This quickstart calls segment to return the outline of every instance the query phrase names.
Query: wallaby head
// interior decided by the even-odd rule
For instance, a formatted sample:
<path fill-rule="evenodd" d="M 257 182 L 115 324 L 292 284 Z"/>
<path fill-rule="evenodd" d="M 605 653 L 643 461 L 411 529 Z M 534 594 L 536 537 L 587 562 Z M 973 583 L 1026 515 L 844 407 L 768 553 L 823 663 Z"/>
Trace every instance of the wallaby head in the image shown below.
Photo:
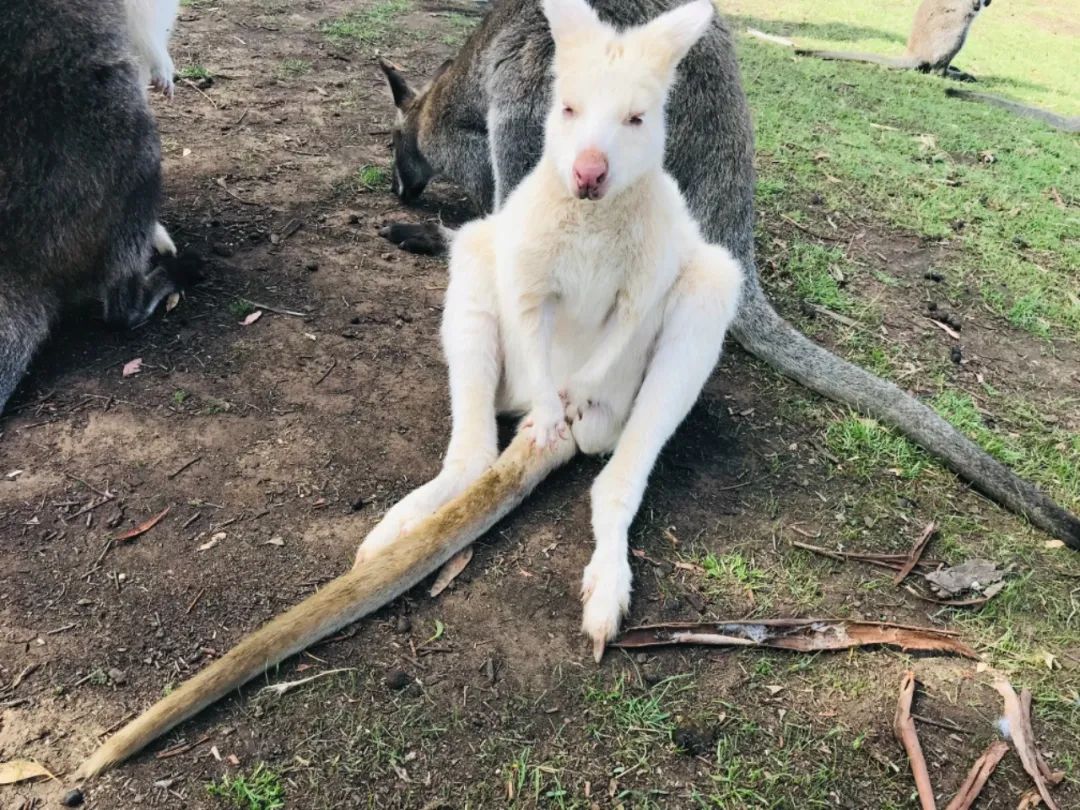
<path fill-rule="evenodd" d="M 420 90 L 414 89 L 407 80 L 395 67 L 380 59 L 379 64 L 388 82 L 398 114 L 392 132 L 394 163 L 392 190 L 406 204 L 416 200 L 435 176 L 436 172 L 426 158 L 423 142 L 429 140 L 433 133 L 434 128 L 430 126 L 431 118 L 426 112 L 431 88 L 452 64 L 452 59 L 444 62 L 430 81 Z"/>
<path fill-rule="evenodd" d="M 553 161 L 570 194 L 582 199 L 596 200 L 617 194 L 651 171 L 662 168 L 666 133 L 664 110 L 678 64 L 707 29 L 714 13 L 710 0 L 696 0 L 663 14 L 643 25 L 620 31 L 602 21 L 586 0 L 544 0 L 543 8 L 555 43 L 553 101 L 545 127 L 545 156 Z"/>

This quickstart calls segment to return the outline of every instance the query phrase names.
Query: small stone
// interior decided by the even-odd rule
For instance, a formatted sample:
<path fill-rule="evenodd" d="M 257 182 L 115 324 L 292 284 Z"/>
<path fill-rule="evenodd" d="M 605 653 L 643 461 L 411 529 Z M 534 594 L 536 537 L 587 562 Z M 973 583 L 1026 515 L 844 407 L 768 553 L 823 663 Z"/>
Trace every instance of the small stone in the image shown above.
<path fill-rule="evenodd" d="M 396 691 L 403 689 L 412 683 L 412 678 L 405 671 L 398 669 L 394 669 L 387 674 L 386 681 L 388 687 Z"/>
<path fill-rule="evenodd" d="M 406 615 L 403 614 L 398 616 L 395 626 L 396 632 L 404 634 L 409 632 L 411 629 L 411 619 Z"/>
<path fill-rule="evenodd" d="M 114 684 L 121 685 L 126 684 L 126 675 L 123 671 L 116 668 L 113 668 L 107 671 L 110 679 Z"/>
<path fill-rule="evenodd" d="M 61 800 L 61 804 L 66 807 L 78 807 L 84 805 L 84 796 L 81 790 L 75 788 L 67 792 Z"/>

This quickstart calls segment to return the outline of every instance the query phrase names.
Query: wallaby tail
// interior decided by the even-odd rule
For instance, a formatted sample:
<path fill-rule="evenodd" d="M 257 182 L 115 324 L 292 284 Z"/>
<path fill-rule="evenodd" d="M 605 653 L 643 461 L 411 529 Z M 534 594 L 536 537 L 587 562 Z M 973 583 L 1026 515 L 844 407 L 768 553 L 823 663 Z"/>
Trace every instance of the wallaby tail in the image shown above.
<path fill-rule="evenodd" d="M 939 459 L 988 497 L 1066 543 L 1071 548 L 1080 550 L 1080 520 L 1063 509 L 1032 484 L 1023 480 L 968 439 L 938 414 L 892 384 L 842 359 L 805 337 L 776 313 L 757 284 L 750 282 L 746 291 L 732 332 L 742 347 L 777 370 L 829 399 L 846 404 L 898 430 Z"/>
<path fill-rule="evenodd" d="M 527 433 L 519 433 L 490 469 L 467 490 L 361 566 L 333 580 L 322 589 L 242 640 L 239 644 L 117 732 L 80 765 L 74 777 L 88 780 L 136 753 L 159 736 L 284 659 L 380 607 L 414 586 L 486 531 L 521 502 L 552 470 L 569 460 L 577 450 L 571 438 L 561 441 L 551 450 L 536 452 Z"/>
<path fill-rule="evenodd" d="M 946 94 L 951 97 L 959 98 L 970 101 L 977 101 L 1005 109 L 1019 116 L 1041 121 L 1056 129 L 1071 133 L 1080 132 L 1080 117 L 1067 117 L 1036 107 L 1011 100 L 1000 96 L 982 93 L 956 88 L 946 88 Z"/>
<path fill-rule="evenodd" d="M 855 52 L 830 51 L 801 48 L 795 48 L 794 53 L 801 56 L 809 56 L 825 60 L 850 61 L 875 64 L 896 69 L 912 69 L 918 66 L 918 60 L 910 57 L 889 57 L 878 54 Z"/>

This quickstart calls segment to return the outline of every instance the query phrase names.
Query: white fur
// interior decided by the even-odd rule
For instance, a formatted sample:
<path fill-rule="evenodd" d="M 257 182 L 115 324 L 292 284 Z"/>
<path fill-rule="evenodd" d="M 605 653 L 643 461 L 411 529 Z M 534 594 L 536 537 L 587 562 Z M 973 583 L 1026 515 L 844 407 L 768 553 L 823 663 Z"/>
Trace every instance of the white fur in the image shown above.
<path fill-rule="evenodd" d="M 622 34 L 601 22 L 584 0 L 544 0 L 556 44 L 554 97 L 541 160 L 495 214 L 465 226 L 453 237 L 442 337 L 449 370 L 453 430 L 441 474 L 397 504 L 360 545 L 357 563 L 469 486 L 497 456 L 495 412 L 526 414 L 523 425 L 538 446 L 569 429 L 584 453 L 613 453 L 592 487 L 592 525 L 597 546 L 582 580 L 583 631 L 592 638 L 598 659 L 630 604 L 631 572 L 627 556 L 627 533 L 660 450 L 689 411 L 719 357 L 725 332 L 736 312 L 743 271 L 725 248 L 705 243 L 674 180 L 662 170 L 665 133 L 663 110 L 676 65 L 705 29 L 713 13 L 709 0 L 699 0 Z M 599 149 L 607 156 L 610 178 L 600 200 L 578 200 L 572 175 L 573 160 L 585 149 Z"/>
<path fill-rule="evenodd" d="M 151 85 L 171 98 L 174 91 L 174 66 L 168 50 L 168 45 L 179 7 L 179 0 L 125 0 L 125 8 L 131 40 L 140 71 L 140 81 L 143 86 Z"/>

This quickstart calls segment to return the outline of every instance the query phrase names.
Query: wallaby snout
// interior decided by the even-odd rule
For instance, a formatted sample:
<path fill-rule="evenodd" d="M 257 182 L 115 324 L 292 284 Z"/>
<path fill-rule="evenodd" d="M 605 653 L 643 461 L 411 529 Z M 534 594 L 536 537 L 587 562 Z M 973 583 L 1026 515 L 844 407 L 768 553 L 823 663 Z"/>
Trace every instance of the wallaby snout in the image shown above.
<path fill-rule="evenodd" d="M 608 178 L 608 163 L 606 155 L 597 149 L 587 149 L 579 154 L 573 164 L 573 177 L 577 196 L 581 199 L 597 200 L 603 197 L 606 190 L 606 182 Z"/>

